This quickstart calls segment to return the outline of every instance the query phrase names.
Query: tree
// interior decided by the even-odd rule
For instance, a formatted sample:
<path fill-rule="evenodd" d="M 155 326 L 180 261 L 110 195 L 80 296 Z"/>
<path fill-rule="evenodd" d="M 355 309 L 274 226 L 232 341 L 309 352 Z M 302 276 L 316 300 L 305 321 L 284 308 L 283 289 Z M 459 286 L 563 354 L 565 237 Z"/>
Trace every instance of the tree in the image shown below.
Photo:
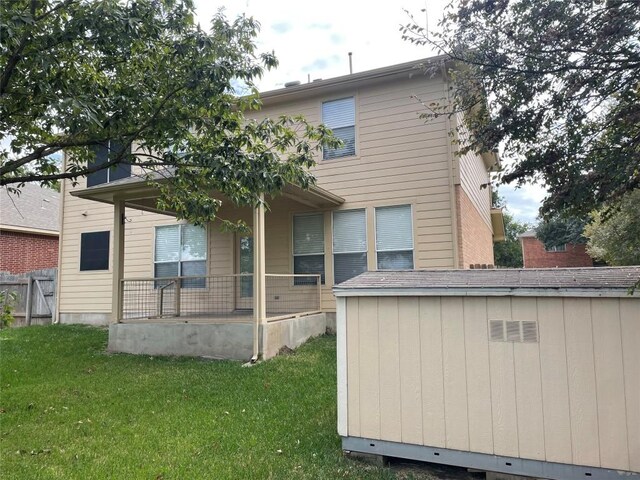
<path fill-rule="evenodd" d="M 522 248 L 519 235 L 529 230 L 530 226 L 526 223 L 520 222 L 507 211 L 509 210 L 503 210 L 503 216 L 505 235 L 505 241 L 494 243 L 494 262 L 497 267 L 514 268 L 523 268 L 523 263 Z M 507 208 L 503 198 L 498 195 L 496 191 L 492 191 L 493 207 Z"/>
<path fill-rule="evenodd" d="M 556 215 L 545 220 L 541 220 L 535 230 L 537 238 L 544 243 L 546 249 L 571 243 L 574 244 L 585 244 L 584 229 L 588 220 L 584 217 L 568 217 Z"/>
<path fill-rule="evenodd" d="M 117 0 L 15 0 L 4 4 L 0 14 L 0 184 L 17 189 L 25 182 L 37 181 L 47 184 L 64 179 L 76 179 L 99 170 L 129 164 L 147 180 L 156 182 L 161 191 L 160 207 L 176 211 L 179 217 L 200 223 L 216 218 L 220 202 L 207 193 L 216 189 L 238 205 L 256 205 L 262 193 L 277 194 L 288 181 L 306 188 L 315 181 L 307 169 L 313 165 L 313 152 L 324 144 L 334 145 L 336 141 L 325 128 L 308 125 L 302 118 L 283 117 L 249 122 L 244 113 L 261 108 L 254 81 L 266 70 L 278 64 L 273 54 L 258 54 L 255 41 L 260 26 L 251 18 L 241 17 L 229 22 L 221 11 L 212 19 L 210 31 L 204 31 L 195 22 L 192 0 L 140 0 L 125 2 Z M 102 147 L 110 148 L 107 162 L 97 163 L 95 151 Z M 54 155 L 65 151 L 66 170 L 58 170 Z"/>
<path fill-rule="evenodd" d="M 595 212 L 590 223 L 585 227 L 585 235 L 588 239 L 587 250 L 591 256 L 614 266 L 633 265 L 640 265 L 640 207 L 640 188 L 625 195 L 618 204 L 608 209 L 609 217 L 604 221 L 602 212 Z"/>
<path fill-rule="evenodd" d="M 413 21 L 401 28 L 404 38 L 414 43 L 433 46 L 445 56 L 452 81 L 452 108 L 445 101 L 429 105 L 425 118 L 464 112 L 471 135 L 466 149 L 481 152 L 500 150 L 510 162 L 499 178 L 504 183 L 540 182 L 549 191 L 541 210 L 544 217 L 559 213 L 582 216 L 640 186 L 640 30 L 640 11 L 637 0 L 466 0 L 449 5 L 436 33 Z M 426 67 L 433 69 L 443 66 L 434 64 Z"/>

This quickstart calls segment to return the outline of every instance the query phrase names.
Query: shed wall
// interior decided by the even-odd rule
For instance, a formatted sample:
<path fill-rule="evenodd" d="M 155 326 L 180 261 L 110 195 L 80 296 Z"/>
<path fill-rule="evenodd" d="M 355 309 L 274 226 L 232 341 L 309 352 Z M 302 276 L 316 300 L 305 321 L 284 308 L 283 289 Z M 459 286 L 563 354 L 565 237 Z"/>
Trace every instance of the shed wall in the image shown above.
<path fill-rule="evenodd" d="M 640 469 L 640 298 L 474 297 L 347 297 L 346 302 L 346 435 L 350 436 L 554 462 L 636 471 Z M 537 321 L 538 342 L 489 341 L 489 320 Z"/>

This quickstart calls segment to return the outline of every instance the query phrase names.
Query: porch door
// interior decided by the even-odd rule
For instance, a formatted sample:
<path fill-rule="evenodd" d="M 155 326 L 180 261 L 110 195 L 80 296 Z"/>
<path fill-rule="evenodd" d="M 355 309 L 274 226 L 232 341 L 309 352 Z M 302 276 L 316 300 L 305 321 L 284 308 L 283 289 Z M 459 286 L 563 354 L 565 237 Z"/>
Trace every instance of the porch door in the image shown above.
<path fill-rule="evenodd" d="M 237 272 L 241 274 L 252 274 L 254 265 L 253 252 L 253 237 L 245 236 L 238 237 L 237 248 Z M 253 277 L 249 276 L 242 276 L 237 278 L 236 287 L 236 309 L 240 310 L 253 309 Z"/>

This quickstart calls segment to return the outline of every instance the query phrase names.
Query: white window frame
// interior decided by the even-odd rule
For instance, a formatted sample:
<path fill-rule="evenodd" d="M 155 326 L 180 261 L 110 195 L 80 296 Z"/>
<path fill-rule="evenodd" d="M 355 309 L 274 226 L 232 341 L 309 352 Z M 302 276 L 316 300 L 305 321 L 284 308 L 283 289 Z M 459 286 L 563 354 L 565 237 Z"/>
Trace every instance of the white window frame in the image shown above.
<path fill-rule="evenodd" d="M 153 274 L 155 279 L 156 264 L 178 263 L 178 277 L 182 277 L 182 230 L 184 226 L 193 226 L 192 224 L 184 223 L 179 224 L 159 225 L 154 226 L 153 258 Z M 158 229 L 176 227 L 176 225 L 179 229 L 179 258 L 175 261 L 156 261 L 156 241 Z M 186 260 L 183 262 L 204 262 L 205 266 L 205 272 L 203 276 L 207 277 L 208 271 L 208 260 L 209 240 L 207 226 L 202 226 L 205 236 L 206 246 L 204 259 L 200 260 Z M 200 289 L 206 288 L 206 280 L 203 286 L 195 286 L 183 287 L 181 288 Z M 197 275 L 194 278 L 202 277 Z"/>
<path fill-rule="evenodd" d="M 336 255 L 366 253 L 366 271 L 368 271 L 369 265 L 369 254 L 368 250 L 369 248 L 368 209 L 364 207 L 362 208 L 357 208 L 341 210 L 333 210 L 331 216 L 331 230 L 332 252 L 332 257 L 331 261 L 333 262 L 332 267 L 333 284 L 336 285 L 336 278 L 335 257 Z M 365 223 L 365 243 L 364 250 L 362 251 L 336 252 L 335 247 L 334 230 L 335 232 L 334 223 L 334 215 L 337 213 L 351 211 L 355 211 L 357 210 L 364 211 Z"/>
<path fill-rule="evenodd" d="M 409 249 L 397 250 L 378 250 L 377 239 L 377 218 L 376 211 L 380 208 L 398 207 L 407 206 L 410 208 L 411 234 L 412 269 L 415 269 L 415 252 L 414 211 L 413 204 L 394 204 L 392 205 L 383 205 L 374 207 L 373 223 L 374 221 L 373 230 L 375 237 L 374 241 L 375 257 L 375 265 L 377 270 L 381 270 L 378 263 L 378 252 L 405 252 Z"/>
<path fill-rule="evenodd" d="M 326 285 L 326 254 L 325 237 L 324 212 L 309 212 L 305 213 L 293 214 L 291 222 L 291 247 L 293 260 L 292 269 L 294 275 L 296 274 L 295 269 L 295 258 L 305 256 L 316 256 L 323 255 L 324 276 L 324 280 L 321 279 L 321 284 Z M 295 254 L 295 217 L 318 216 L 322 219 L 323 234 L 322 243 L 322 252 L 318 253 Z M 294 286 L 295 282 L 295 276 L 294 279 Z"/>
<path fill-rule="evenodd" d="M 322 161 L 331 161 L 343 159 L 348 158 L 352 158 L 357 157 L 358 153 L 358 143 L 357 120 L 357 108 L 356 95 L 348 95 L 346 96 L 342 96 L 338 98 L 332 98 L 322 101 L 320 105 L 320 111 L 321 123 L 326 124 L 324 120 L 323 112 L 323 108 L 324 104 L 330 103 L 342 100 L 353 99 L 353 106 L 354 120 L 353 124 L 354 132 L 354 149 L 353 154 L 349 154 L 330 158 L 324 158 L 326 147 L 323 146 L 322 153 Z M 333 128 L 327 125 L 328 128 L 332 129 Z M 340 128 L 346 128 L 344 127 L 337 127 Z"/>

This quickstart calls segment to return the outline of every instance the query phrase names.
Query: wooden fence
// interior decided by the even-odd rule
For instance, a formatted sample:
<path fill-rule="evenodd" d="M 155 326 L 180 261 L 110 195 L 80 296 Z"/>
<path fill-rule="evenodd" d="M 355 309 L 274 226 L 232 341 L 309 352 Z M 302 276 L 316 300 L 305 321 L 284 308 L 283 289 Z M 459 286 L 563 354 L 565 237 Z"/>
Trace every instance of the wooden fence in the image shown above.
<path fill-rule="evenodd" d="M 14 292 L 17 297 L 13 314 L 15 318 L 14 326 L 23 326 L 39 324 L 50 324 L 55 319 L 57 268 L 34 271 L 22 274 L 15 275 L 0 271 L 0 291 L 9 293 Z"/>

